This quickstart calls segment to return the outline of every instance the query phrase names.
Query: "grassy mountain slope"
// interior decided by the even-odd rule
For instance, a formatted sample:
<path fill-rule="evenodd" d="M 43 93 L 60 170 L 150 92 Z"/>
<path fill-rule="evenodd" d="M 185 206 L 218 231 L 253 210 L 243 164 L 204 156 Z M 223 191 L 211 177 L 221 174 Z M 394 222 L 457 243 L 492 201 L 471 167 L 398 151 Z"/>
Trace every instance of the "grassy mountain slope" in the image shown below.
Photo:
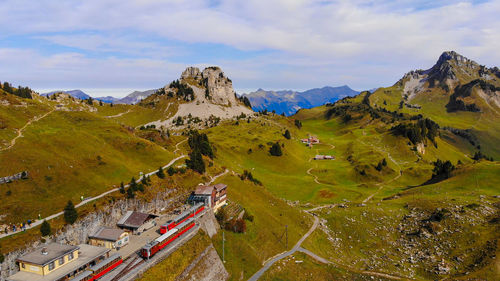
<path fill-rule="evenodd" d="M 6 99 L 12 102 L 27 103 L 26 107 L 0 106 L 0 119 L 4 120 L 5 128 L 1 130 L 5 138 L 0 157 L 2 176 L 6 176 L 27 170 L 30 178 L 3 185 L 1 213 L 7 215 L 2 219 L 7 222 L 17 222 L 37 217 L 40 212 L 42 217 L 60 211 L 69 199 L 79 203 L 81 197 L 95 196 L 109 189 L 113 185 L 117 185 L 122 181 L 128 182 L 132 176 L 138 177 L 138 171 L 148 172 L 168 163 L 173 157 L 173 148 L 163 147 L 137 136 L 132 129 L 120 125 L 109 118 L 104 118 L 91 111 L 67 111 L 57 110 L 57 103 L 43 98 L 32 100 L 23 100 L 9 95 Z M 47 114 L 42 118 L 27 125 L 12 147 L 6 146 L 14 137 L 16 130 L 21 128 L 36 116 L 42 116 Z M 78 106 L 78 102 L 69 101 L 69 105 Z"/>

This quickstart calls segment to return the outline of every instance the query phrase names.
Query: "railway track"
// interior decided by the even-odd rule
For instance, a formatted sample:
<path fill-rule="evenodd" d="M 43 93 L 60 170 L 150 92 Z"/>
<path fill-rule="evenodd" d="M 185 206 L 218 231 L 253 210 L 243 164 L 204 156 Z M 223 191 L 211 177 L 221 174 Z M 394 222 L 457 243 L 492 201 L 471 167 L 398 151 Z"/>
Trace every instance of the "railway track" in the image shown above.
<path fill-rule="evenodd" d="M 139 257 L 136 257 L 132 259 L 129 264 L 128 264 L 114 277 L 109 281 L 117 281 L 119 280 L 144 262 L 144 260 L 143 259 Z M 132 258 L 131 256 L 124 261 L 126 261 Z M 139 262 L 135 262 L 138 260 L 140 260 Z"/>

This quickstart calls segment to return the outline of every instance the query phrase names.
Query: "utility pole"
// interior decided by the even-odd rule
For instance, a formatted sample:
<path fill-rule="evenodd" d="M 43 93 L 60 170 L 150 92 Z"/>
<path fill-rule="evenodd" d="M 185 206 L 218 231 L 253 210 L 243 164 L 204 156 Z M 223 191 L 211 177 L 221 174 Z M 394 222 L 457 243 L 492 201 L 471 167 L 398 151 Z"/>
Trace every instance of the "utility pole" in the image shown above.
<path fill-rule="evenodd" d="M 225 238 L 224 231 L 222 231 L 222 237 L 223 235 L 222 240 L 222 247 L 223 249 L 222 248 L 223 263 L 225 263 L 225 257 L 224 246 Z"/>

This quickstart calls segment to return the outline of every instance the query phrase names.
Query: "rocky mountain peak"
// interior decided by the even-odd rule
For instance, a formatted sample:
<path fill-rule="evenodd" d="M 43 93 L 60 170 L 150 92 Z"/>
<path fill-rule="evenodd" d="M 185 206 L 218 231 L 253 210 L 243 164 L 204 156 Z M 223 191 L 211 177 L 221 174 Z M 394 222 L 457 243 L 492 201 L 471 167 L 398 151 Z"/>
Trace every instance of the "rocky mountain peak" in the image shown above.
<path fill-rule="evenodd" d="M 187 67 L 181 75 L 181 81 L 187 81 L 191 79 L 197 82 L 201 86 L 205 88 L 205 98 L 214 103 L 224 105 L 229 105 L 237 103 L 231 80 L 225 76 L 221 68 L 217 66 L 210 66 L 200 71 L 200 69 L 196 67 Z"/>

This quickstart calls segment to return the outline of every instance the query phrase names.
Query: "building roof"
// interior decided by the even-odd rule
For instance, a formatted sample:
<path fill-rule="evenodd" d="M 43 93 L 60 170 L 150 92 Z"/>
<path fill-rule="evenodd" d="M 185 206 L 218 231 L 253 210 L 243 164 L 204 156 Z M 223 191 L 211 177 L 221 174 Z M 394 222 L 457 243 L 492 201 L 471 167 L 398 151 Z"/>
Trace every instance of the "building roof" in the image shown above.
<path fill-rule="evenodd" d="M 120 229 L 115 228 L 101 227 L 94 233 L 88 237 L 91 238 L 102 240 L 111 241 L 113 242 L 119 240 L 121 235 L 125 232 L 124 231 Z"/>
<path fill-rule="evenodd" d="M 127 212 L 120 220 L 117 224 L 119 227 L 138 228 L 142 225 L 151 217 L 156 217 L 155 215 L 138 212 L 132 211 L 127 211 Z"/>
<path fill-rule="evenodd" d="M 199 185 L 196 189 L 195 191 L 195 195 L 211 195 L 213 191 L 214 187 L 215 186 Z"/>
<path fill-rule="evenodd" d="M 65 276 L 72 273 L 77 270 L 81 267 L 88 264 L 97 258 L 106 254 L 111 250 L 103 247 L 92 246 L 86 244 L 82 244 L 73 247 L 79 248 L 79 257 L 72 261 L 67 263 L 46 275 L 41 275 L 34 273 L 22 271 L 8 277 L 7 280 L 12 281 L 24 281 L 28 280 L 33 281 L 52 281 L 59 280 Z"/>
<path fill-rule="evenodd" d="M 34 251 L 24 255 L 17 259 L 19 261 L 43 266 L 69 253 L 79 249 L 79 247 L 77 246 L 66 245 L 57 243 L 51 243 L 47 245 L 43 245 L 39 247 Z"/>
<path fill-rule="evenodd" d="M 214 186 L 218 192 L 222 190 L 227 188 L 227 185 L 222 183 L 221 183 L 214 185 Z"/>

